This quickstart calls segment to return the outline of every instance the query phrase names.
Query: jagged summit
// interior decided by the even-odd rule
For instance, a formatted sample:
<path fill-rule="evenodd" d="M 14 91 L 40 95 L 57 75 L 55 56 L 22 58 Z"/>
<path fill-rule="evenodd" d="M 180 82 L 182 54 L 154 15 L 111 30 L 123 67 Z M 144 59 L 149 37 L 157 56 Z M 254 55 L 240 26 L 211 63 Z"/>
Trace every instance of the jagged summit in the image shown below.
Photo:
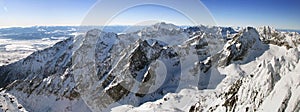
<path fill-rule="evenodd" d="M 298 96 L 298 72 L 300 55 L 299 48 L 299 34 L 273 30 L 269 27 L 257 28 L 248 27 L 237 31 L 232 28 L 199 26 L 183 29 L 171 24 L 159 23 L 136 32 L 121 34 L 109 33 L 94 29 L 82 35 L 62 41 L 49 48 L 34 53 L 28 57 L 10 65 L 0 67 L 0 84 L 2 99 L 6 97 L 5 101 L 0 101 L 0 105 L 18 105 L 20 111 L 112 111 L 124 110 L 135 111 L 150 110 L 165 111 L 242 111 L 247 110 L 251 111 L 264 110 L 276 111 L 280 110 L 299 111 L 298 106 L 299 101 Z M 15 99 L 7 100 L 6 94 Z M 272 104 L 277 105 L 273 108 L 267 108 Z M 279 94 L 278 90 L 284 90 L 283 94 Z M 280 99 L 274 99 L 274 95 Z M 17 102 L 9 104 L 10 101 Z"/>
<path fill-rule="evenodd" d="M 250 51 L 250 49 L 259 49 L 263 48 L 263 46 L 260 40 L 258 32 L 254 28 L 250 27 L 248 27 L 242 31 L 238 34 L 234 36 L 232 40 L 231 40 L 226 43 L 222 52 L 221 55 L 219 62 L 220 66 L 226 66 L 230 64 L 233 61 L 243 60 L 243 59 L 247 58 L 248 53 L 252 53 Z"/>
<path fill-rule="evenodd" d="M 259 31 L 261 36 L 260 36 L 263 42 L 270 44 L 281 46 L 285 46 L 287 48 L 297 47 L 300 42 L 300 38 L 298 33 L 296 32 L 282 32 L 278 31 L 275 29 L 269 26 L 266 26 L 258 28 L 258 32 Z"/>

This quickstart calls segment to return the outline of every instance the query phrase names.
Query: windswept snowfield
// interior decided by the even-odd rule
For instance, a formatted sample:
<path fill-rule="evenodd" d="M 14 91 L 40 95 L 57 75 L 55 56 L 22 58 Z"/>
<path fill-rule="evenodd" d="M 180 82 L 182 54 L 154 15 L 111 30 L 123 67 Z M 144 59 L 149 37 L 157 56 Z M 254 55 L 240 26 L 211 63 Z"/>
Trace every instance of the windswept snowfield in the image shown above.
<path fill-rule="evenodd" d="M 39 50 L 42 50 L 51 46 L 60 41 L 62 40 L 51 40 L 47 39 L 29 40 L 19 40 L 5 39 L 1 39 L 0 37 L 0 66 L 9 64 L 15 62 L 28 56 L 32 53 Z"/>
<path fill-rule="evenodd" d="M 255 111 L 268 112 L 278 111 L 295 112 L 300 112 L 300 36 L 298 32 L 280 31 L 267 26 L 255 28 L 251 27 L 239 28 L 208 26 L 196 26 L 184 28 L 175 25 L 162 22 L 128 32 L 122 32 L 129 26 L 115 28 L 114 30 L 85 27 L 80 28 L 62 27 L 54 27 L 49 29 L 41 27 L 37 28 L 29 28 L 31 33 L 26 32 L 29 29 L 0 29 L 0 111 L 27 111 L 46 112 L 51 111 L 60 112 L 64 111 L 85 112 L 93 111 L 97 112 L 104 111 L 151 112 L 155 111 L 162 112 L 168 111 L 173 112 L 205 112 L 209 111 L 220 112 L 231 111 L 242 112 L 251 112 Z M 14 30 L 25 33 L 11 35 Z M 32 38 L 26 38 L 22 37 L 30 34 Z"/>
<path fill-rule="evenodd" d="M 98 26 L 100 27 L 94 26 L 47 26 L 35 26 L 33 27 L 20 27 L 4 28 L 0 29 L 0 66 L 9 64 L 15 62 L 28 56 L 32 53 L 39 50 L 43 50 L 44 49 L 52 46 L 56 43 L 71 37 L 75 37 L 76 36 L 84 33 L 90 29 L 95 29 L 93 28 L 101 29 L 108 32 L 122 33 L 125 32 L 135 31 L 144 27 L 145 26 L 134 27 L 130 27 L 132 28 L 128 29 L 129 26 L 114 26 L 104 27 Z"/>
<path fill-rule="evenodd" d="M 62 40 L 64 40 L 70 37 L 74 37 L 76 35 L 76 31 L 78 31 L 73 27 L 50 27 L 36 26 L 34 27 L 27 27 L 21 28 L 23 27 L 4 28 L 0 29 L 0 66 L 9 64 L 15 62 L 28 56 L 32 53 L 39 50 L 42 50 L 49 47 Z"/>

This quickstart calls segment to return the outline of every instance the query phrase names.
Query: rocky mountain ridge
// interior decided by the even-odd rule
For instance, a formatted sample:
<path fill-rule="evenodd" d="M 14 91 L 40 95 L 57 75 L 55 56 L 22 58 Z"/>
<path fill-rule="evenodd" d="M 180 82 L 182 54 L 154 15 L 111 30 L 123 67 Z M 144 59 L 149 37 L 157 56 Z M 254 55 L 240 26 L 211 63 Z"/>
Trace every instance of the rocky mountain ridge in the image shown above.
<path fill-rule="evenodd" d="M 151 104 L 146 102 L 160 102 L 160 99 L 165 99 L 165 103 L 172 100 L 165 97 L 179 94 L 187 88 L 195 88 L 191 91 L 204 91 L 211 90 L 214 94 L 206 95 L 211 92 L 196 94 L 203 99 L 194 99 L 182 110 L 178 107 L 172 107 L 171 111 L 176 108 L 182 111 L 208 111 L 266 111 L 270 101 L 275 100 L 270 95 L 281 97 L 285 103 L 277 102 L 278 107 L 272 109 L 295 111 L 299 110 L 299 100 L 297 96 L 299 88 L 296 79 L 291 77 L 298 77 L 299 73 L 296 69 L 299 65 L 299 33 L 280 32 L 268 27 L 256 28 L 248 27 L 239 31 L 229 28 L 200 26 L 183 29 L 171 24 L 159 23 L 139 31 L 119 35 L 105 32 L 96 29 L 88 31 L 86 34 L 64 40 L 47 49 L 33 53 L 28 57 L 12 64 L 0 67 L 0 84 L 3 94 L 11 94 L 17 99 L 21 108 L 19 111 L 110 111 L 115 108 L 125 108 L 129 110 L 137 110 L 144 105 Z M 289 86 L 284 97 L 277 93 L 281 83 Z M 148 108 L 164 109 L 160 105 Z M 208 98 L 215 99 L 215 102 L 202 100 Z M 280 49 L 280 57 L 273 49 Z"/>

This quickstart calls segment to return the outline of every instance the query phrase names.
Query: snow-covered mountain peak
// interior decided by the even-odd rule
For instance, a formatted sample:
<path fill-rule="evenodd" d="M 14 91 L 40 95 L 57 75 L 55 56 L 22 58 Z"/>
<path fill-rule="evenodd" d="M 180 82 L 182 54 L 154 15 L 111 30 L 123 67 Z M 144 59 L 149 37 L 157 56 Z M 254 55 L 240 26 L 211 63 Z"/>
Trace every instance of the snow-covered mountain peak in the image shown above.
<path fill-rule="evenodd" d="M 295 32 L 285 32 L 277 31 L 277 30 L 273 28 L 268 26 L 263 26 L 265 27 L 259 27 L 258 29 L 260 36 L 261 40 L 265 43 L 270 44 L 281 46 L 285 46 L 288 49 L 293 47 L 297 47 L 300 42 L 300 37 L 299 33 Z"/>
<path fill-rule="evenodd" d="M 21 110 L 36 111 L 109 111 L 119 108 L 123 110 L 136 111 L 148 110 L 159 111 L 186 111 L 190 110 L 197 111 L 260 111 L 268 110 L 273 111 L 282 110 L 299 111 L 299 79 L 299 62 L 300 56 L 299 47 L 299 34 L 277 31 L 267 27 L 261 30 L 249 27 L 237 31 L 229 27 L 212 27 L 200 26 L 183 29 L 171 24 L 159 23 L 136 32 L 123 34 L 108 33 L 95 29 L 89 31 L 85 34 L 62 41 L 49 48 L 36 52 L 24 59 L 9 65 L 0 67 L 0 89 L 3 101 L 0 102 L 9 106 L 18 105 Z M 5 94 L 13 95 L 17 100 L 8 100 Z M 272 104 L 277 105 L 274 109 L 267 108 Z M 272 102 L 274 100 L 279 102 Z"/>
<path fill-rule="evenodd" d="M 247 28 L 240 32 L 240 34 L 235 35 L 235 36 L 231 42 L 235 44 L 239 44 L 240 43 L 242 45 L 247 45 L 245 46 L 249 45 L 246 43 L 252 44 L 256 43 L 260 43 L 261 42 L 260 40 L 260 36 L 258 32 L 255 28 L 251 27 L 247 27 Z M 248 46 L 251 47 L 253 46 Z"/>
<path fill-rule="evenodd" d="M 251 27 L 247 27 L 247 28 L 234 35 L 232 39 L 228 41 L 227 42 L 224 46 L 223 50 L 219 53 L 221 53 L 219 57 L 220 58 L 218 62 L 219 64 L 219 66 L 226 66 L 232 63 L 233 62 L 238 62 L 240 63 L 247 62 L 252 59 L 252 52 L 264 51 L 265 50 L 267 46 L 263 45 L 263 44 L 260 40 L 260 36 L 256 29 Z"/>
<path fill-rule="evenodd" d="M 176 34 L 176 32 L 183 30 L 179 27 L 177 26 L 176 26 L 173 24 L 168 24 L 164 22 L 160 22 L 162 23 L 157 23 L 153 25 L 151 25 L 142 29 L 143 32 L 154 33 L 154 32 L 159 33 L 167 33 L 172 34 L 172 32 Z"/>
<path fill-rule="evenodd" d="M 152 26 L 153 27 L 159 29 L 166 29 L 170 30 L 177 29 L 181 29 L 179 27 L 175 25 L 170 23 L 160 22 L 161 23 L 157 23 Z"/>
<path fill-rule="evenodd" d="M 265 33 L 271 33 L 276 31 L 276 29 L 270 26 L 264 26 L 256 28 L 259 30 L 257 31 L 263 31 Z"/>
<path fill-rule="evenodd" d="M 157 23 L 157 24 L 149 26 L 146 27 L 141 30 L 131 33 L 119 35 L 118 37 L 122 39 L 122 41 L 127 42 L 125 43 L 134 42 L 139 38 L 145 40 L 151 39 L 155 39 L 168 44 L 171 45 L 178 45 L 189 38 L 187 33 L 183 31 L 184 30 L 172 24 L 161 23 Z"/>

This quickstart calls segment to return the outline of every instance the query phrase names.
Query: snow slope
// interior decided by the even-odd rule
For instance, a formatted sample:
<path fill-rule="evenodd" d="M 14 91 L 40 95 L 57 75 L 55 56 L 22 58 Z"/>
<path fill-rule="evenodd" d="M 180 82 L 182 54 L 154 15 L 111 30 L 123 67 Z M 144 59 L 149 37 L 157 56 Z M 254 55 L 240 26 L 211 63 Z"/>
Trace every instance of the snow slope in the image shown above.
<path fill-rule="evenodd" d="M 290 32 L 280 32 L 268 27 L 255 28 L 249 27 L 238 30 L 231 28 L 199 26 L 183 29 L 174 25 L 165 23 L 159 23 L 135 32 L 121 34 L 109 33 L 94 29 L 89 31 L 85 34 L 59 42 L 49 48 L 35 52 L 26 58 L 11 64 L 0 67 L 0 86 L 3 94 L 7 94 L 15 98 L 17 103 L 12 103 L 8 100 L 1 100 L 0 102 L 5 105 L 2 110 L 10 109 L 15 110 L 17 105 L 20 111 L 116 111 L 240 111 L 299 111 L 299 61 L 300 57 L 299 46 L 299 34 Z"/>

